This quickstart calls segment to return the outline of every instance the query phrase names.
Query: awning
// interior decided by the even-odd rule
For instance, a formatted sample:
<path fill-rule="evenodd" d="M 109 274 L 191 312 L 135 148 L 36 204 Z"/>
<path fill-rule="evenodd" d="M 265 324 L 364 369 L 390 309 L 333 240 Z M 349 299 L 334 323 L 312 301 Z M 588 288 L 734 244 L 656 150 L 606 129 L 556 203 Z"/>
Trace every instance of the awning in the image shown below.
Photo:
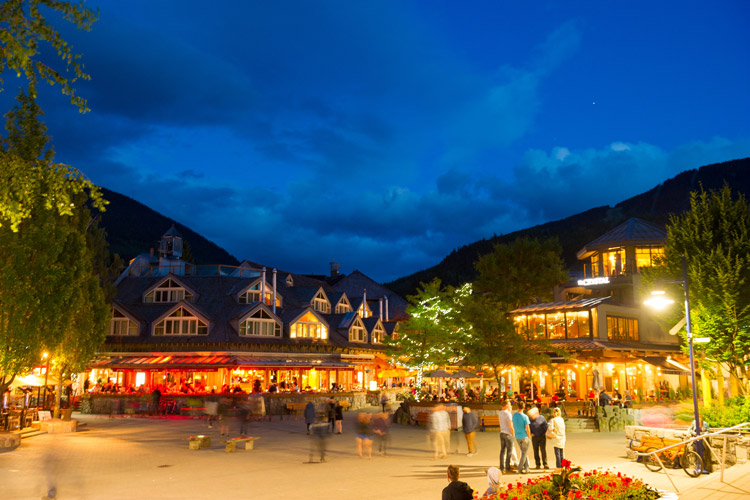
<path fill-rule="evenodd" d="M 686 375 L 690 375 L 689 367 L 675 361 L 662 357 L 642 357 L 641 359 L 645 362 L 657 367 L 661 369 L 662 374 Z"/>
<path fill-rule="evenodd" d="M 217 355 L 213 356 L 128 356 L 99 361 L 93 364 L 92 368 L 120 370 L 155 371 L 171 370 L 175 371 L 186 370 L 208 370 L 220 368 L 252 367 L 282 369 L 316 368 L 337 369 L 350 369 L 356 366 L 352 364 L 333 360 L 297 359 L 288 359 L 266 356 L 250 356 Z"/>

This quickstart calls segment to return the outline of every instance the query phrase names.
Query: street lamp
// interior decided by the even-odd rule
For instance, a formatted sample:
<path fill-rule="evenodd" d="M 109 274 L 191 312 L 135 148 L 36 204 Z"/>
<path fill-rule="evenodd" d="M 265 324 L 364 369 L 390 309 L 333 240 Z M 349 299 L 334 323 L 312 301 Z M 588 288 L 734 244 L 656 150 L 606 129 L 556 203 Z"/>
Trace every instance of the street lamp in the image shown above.
<path fill-rule="evenodd" d="M 694 411 L 695 427 L 696 436 L 701 434 L 701 424 L 699 418 L 699 413 L 697 399 L 693 345 L 694 341 L 691 329 L 689 295 L 689 285 L 687 272 L 686 257 L 683 255 L 681 259 L 682 269 L 682 280 L 667 280 L 662 282 L 667 283 L 677 283 L 682 284 L 685 298 L 685 316 L 688 348 L 689 352 L 690 369 L 692 388 L 692 395 Z M 665 296 L 663 291 L 654 291 L 648 300 L 644 301 L 644 304 L 657 309 L 662 309 L 674 301 Z M 707 339 L 695 339 L 695 341 L 704 342 Z"/>

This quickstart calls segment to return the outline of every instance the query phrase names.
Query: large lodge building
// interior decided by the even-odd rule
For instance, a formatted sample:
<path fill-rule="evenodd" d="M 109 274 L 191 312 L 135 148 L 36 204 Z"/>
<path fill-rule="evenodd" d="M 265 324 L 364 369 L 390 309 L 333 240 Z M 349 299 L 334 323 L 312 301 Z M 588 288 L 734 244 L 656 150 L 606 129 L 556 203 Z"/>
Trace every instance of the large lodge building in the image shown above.
<path fill-rule="evenodd" d="M 265 392 L 275 385 L 278 389 L 352 390 L 373 388 L 378 381 L 378 370 L 387 365 L 384 338 L 393 334 L 406 306 L 405 301 L 356 270 L 348 276 L 339 275 L 333 262 L 331 276 L 307 276 L 263 268 L 246 260 L 238 266 L 196 266 L 181 260 L 183 240 L 173 227 L 161 238 L 158 256 L 143 254 L 133 259 L 116 283 L 117 289 L 110 332 L 90 375 L 90 381 L 112 381 L 123 387 L 147 387 L 163 386 L 168 390 L 188 386 L 197 391 L 221 390 L 226 385 L 251 390 L 254 384 Z"/>
<path fill-rule="evenodd" d="M 407 306 L 404 300 L 356 270 L 348 276 L 339 275 L 333 262 L 330 276 L 307 276 L 263 268 L 246 260 L 238 266 L 194 266 L 182 260 L 182 237 L 172 228 L 161 238 L 158 256 L 144 254 L 134 258 L 118 280 L 110 334 L 89 376 L 92 381 L 113 380 L 121 386 L 178 388 L 186 383 L 198 391 L 237 385 L 247 391 L 259 383 L 263 392 L 275 385 L 280 390 L 295 388 L 325 391 L 334 388 L 347 391 L 374 389 L 383 381 L 379 376 L 388 363 L 383 339 L 393 334 Z M 595 387 L 626 391 L 645 400 L 663 398 L 667 387 L 687 386 L 688 367 L 677 337 L 668 334 L 644 311 L 639 293 L 640 271 L 664 253 L 666 234 L 662 228 L 638 219 L 629 220 L 583 247 L 577 254 L 584 265 L 584 276 L 561 285 L 556 290 L 556 303 L 534 303 L 510 312 L 519 330 L 531 341 L 544 338 L 569 354 L 553 356 L 553 371 L 517 368 L 502 376 L 516 392 L 531 380 L 548 394 L 564 390 L 568 396 L 581 397 Z"/>

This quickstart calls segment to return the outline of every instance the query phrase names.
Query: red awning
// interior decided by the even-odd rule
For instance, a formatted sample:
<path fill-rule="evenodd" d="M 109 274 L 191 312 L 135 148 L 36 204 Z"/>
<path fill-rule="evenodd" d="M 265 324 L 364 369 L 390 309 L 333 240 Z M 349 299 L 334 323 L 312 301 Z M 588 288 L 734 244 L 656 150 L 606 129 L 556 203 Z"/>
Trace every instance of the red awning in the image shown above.
<path fill-rule="evenodd" d="M 290 369 L 314 369 L 351 369 L 356 366 L 350 363 L 333 360 L 290 359 L 264 356 L 235 356 L 231 355 L 191 356 L 126 356 L 95 362 L 91 368 L 122 370 L 157 371 L 175 370 L 175 371 L 242 367 L 255 368 Z"/>

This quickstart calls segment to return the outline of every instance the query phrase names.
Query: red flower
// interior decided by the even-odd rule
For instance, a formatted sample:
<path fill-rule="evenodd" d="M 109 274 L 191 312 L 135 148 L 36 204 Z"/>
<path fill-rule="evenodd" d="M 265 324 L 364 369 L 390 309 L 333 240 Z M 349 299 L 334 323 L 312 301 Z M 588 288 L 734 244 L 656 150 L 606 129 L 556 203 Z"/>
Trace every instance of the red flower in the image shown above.
<path fill-rule="evenodd" d="M 576 493 L 575 497 L 578 499 L 582 498 L 582 493 L 579 489 Z"/>
<path fill-rule="evenodd" d="M 561 465 L 563 468 L 567 468 L 570 467 L 571 463 L 569 460 L 563 459 L 561 463 Z"/>

